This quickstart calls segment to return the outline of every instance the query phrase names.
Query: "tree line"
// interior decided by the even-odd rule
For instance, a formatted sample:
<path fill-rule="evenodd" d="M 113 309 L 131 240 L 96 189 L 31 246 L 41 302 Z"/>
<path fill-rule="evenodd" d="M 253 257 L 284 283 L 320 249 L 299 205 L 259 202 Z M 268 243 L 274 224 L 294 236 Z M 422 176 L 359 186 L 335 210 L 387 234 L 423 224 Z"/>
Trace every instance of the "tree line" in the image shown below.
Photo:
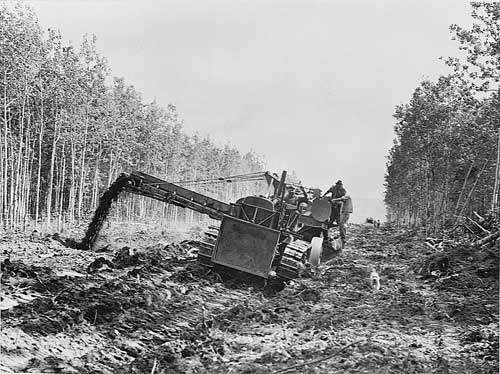
<path fill-rule="evenodd" d="M 443 59 L 450 68 L 450 73 L 434 81 L 424 80 L 415 90 L 408 103 L 396 107 L 394 117 L 396 121 L 394 144 L 389 153 L 385 181 L 385 200 L 388 210 L 389 220 L 399 224 L 414 225 L 425 225 L 430 231 L 457 224 L 457 220 L 476 212 L 481 215 L 498 212 L 498 183 L 500 108 L 500 3 L 471 3 L 473 24 L 470 30 L 456 25 L 451 25 L 452 38 L 458 42 L 460 56 Z"/>
<path fill-rule="evenodd" d="M 29 6 L 3 4 L 0 10 L 0 226 L 4 228 L 25 228 L 33 225 L 49 227 L 54 223 L 67 222 L 71 224 L 81 219 L 87 219 L 98 203 L 100 194 L 120 173 L 140 170 L 170 181 L 193 180 L 259 171 L 263 168 L 263 161 L 253 152 L 243 153 L 229 144 L 218 146 L 208 137 L 185 134 L 179 113 L 174 105 L 161 106 L 155 102 L 144 102 L 139 92 L 121 78 L 111 78 L 109 65 L 104 57 L 96 51 L 96 37 L 84 36 L 79 48 L 64 43 L 61 34 L 53 30 L 43 32 L 33 11 Z M 128 217 L 157 213 L 177 217 L 186 213 L 141 199 L 129 199 L 122 203 L 120 211 Z M 208 194 L 228 199 L 245 193 L 256 186 L 247 183 L 240 186 L 219 184 L 211 187 L 205 185 L 192 187 Z"/>

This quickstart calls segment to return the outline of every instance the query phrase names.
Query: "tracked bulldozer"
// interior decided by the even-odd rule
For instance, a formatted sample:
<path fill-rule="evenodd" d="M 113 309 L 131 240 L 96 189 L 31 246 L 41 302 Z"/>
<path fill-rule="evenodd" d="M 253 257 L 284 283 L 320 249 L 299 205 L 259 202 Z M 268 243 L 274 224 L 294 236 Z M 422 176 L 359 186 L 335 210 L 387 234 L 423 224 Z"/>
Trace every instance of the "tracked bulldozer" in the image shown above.
<path fill-rule="evenodd" d="M 242 272 L 269 281 L 285 283 L 297 277 L 300 269 L 306 263 L 318 264 L 327 230 L 331 206 L 327 199 L 318 198 L 313 201 L 302 199 L 301 209 L 296 205 L 285 203 L 284 196 L 287 187 L 285 170 L 280 179 L 268 172 L 261 173 L 268 186 L 267 194 L 263 195 L 242 197 L 233 203 L 226 203 L 183 187 L 141 172 L 120 175 L 103 195 L 85 236 L 79 245 L 80 249 L 91 249 L 108 214 L 112 203 L 122 191 L 148 197 L 181 207 L 191 209 L 206 215 L 221 223 L 209 227 L 203 240 L 191 241 L 198 250 L 198 261 L 205 266 Z"/>

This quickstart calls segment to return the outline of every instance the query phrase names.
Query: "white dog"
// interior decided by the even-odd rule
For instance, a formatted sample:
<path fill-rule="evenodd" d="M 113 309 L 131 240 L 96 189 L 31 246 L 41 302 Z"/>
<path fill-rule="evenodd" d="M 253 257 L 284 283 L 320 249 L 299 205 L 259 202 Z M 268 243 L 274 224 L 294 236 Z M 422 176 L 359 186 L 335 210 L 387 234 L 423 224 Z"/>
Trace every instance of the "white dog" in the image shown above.
<path fill-rule="evenodd" d="M 376 271 L 375 268 L 372 268 L 370 275 L 370 282 L 373 290 L 375 291 L 379 291 L 380 289 L 380 279 L 379 275 Z"/>

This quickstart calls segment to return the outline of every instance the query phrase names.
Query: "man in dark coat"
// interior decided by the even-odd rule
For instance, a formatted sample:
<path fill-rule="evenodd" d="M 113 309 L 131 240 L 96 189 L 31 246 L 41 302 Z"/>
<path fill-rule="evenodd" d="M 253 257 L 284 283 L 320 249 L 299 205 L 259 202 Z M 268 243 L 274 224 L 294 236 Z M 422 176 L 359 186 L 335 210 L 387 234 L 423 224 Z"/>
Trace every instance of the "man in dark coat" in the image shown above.
<path fill-rule="evenodd" d="M 289 185 L 287 188 L 287 191 L 284 197 L 284 202 L 287 204 L 296 205 L 298 196 L 297 197 L 295 193 L 295 189 L 293 186 Z"/>
<path fill-rule="evenodd" d="M 330 193 L 332 194 L 331 199 L 334 199 L 342 197 L 346 195 L 346 191 L 343 185 L 341 180 L 338 180 L 335 185 L 331 186 L 325 193 L 322 197 L 326 197 L 326 195 Z"/>
<path fill-rule="evenodd" d="M 325 197 L 329 194 L 331 194 L 330 201 L 340 198 L 346 195 L 346 191 L 343 185 L 341 180 L 338 180 L 335 185 L 331 186 L 323 195 L 323 197 Z M 338 220 L 340 213 L 340 204 L 333 202 L 332 203 L 332 209 L 331 213 L 330 222 L 331 223 Z"/>
<path fill-rule="evenodd" d="M 330 218 L 330 224 L 336 221 L 338 223 L 339 227 L 340 236 L 342 240 L 342 247 L 343 249 L 346 237 L 346 225 L 349 218 L 350 212 L 352 212 L 352 203 L 350 197 L 346 196 L 346 191 L 343 185 L 341 180 L 338 180 L 335 185 L 329 188 L 325 193 L 323 197 L 330 193 L 331 195 L 330 199 L 332 206 L 332 210 Z"/>

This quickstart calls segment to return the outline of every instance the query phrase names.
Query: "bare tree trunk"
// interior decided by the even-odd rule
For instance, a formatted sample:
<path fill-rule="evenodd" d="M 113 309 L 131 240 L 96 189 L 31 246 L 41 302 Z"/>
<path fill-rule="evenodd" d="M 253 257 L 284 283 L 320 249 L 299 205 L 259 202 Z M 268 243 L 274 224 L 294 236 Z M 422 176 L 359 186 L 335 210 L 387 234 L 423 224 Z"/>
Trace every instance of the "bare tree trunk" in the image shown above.
<path fill-rule="evenodd" d="M 499 207 L 499 200 L 500 178 L 500 128 L 499 126 L 498 133 L 497 158 L 496 168 L 495 173 L 495 180 L 492 201 L 491 210 L 493 211 L 497 211 Z"/>
<path fill-rule="evenodd" d="M 28 201 L 27 194 L 28 196 L 27 189 L 29 190 L 30 184 L 30 180 L 27 178 L 30 161 L 30 127 L 31 121 L 30 112 L 28 106 L 27 123 L 24 142 L 25 146 L 21 155 L 22 162 L 21 167 L 21 171 L 19 191 L 19 223 L 23 231 L 26 229 L 27 199 Z"/>
<path fill-rule="evenodd" d="M 474 162 L 471 162 L 471 164 L 469 168 L 463 183 L 462 188 L 459 195 L 454 211 L 454 215 L 457 215 L 460 204 L 461 199 L 465 190 L 466 185 L 474 164 Z"/>
<path fill-rule="evenodd" d="M 3 174 L 0 182 L 2 185 L 2 210 L 1 214 L 4 221 L 4 225 L 8 225 L 8 212 L 9 208 L 8 203 L 8 120 L 7 115 L 8 111 L 7 94 L 7 71 L 4 71 L 4 92 L 3 115 L 3 152 L 2 158 L 3 164 Z"/>
<path fill-rule="evenodd" d="M 492 149 L 482 168 L 479 172 L 476 178 L 475 182 L 470 191 L 464 203 L 462 208 L 457 216 L 461 216 L 465 210 L 470 199 L 481 176 L 490 160 L 493 153 L 494 149 Z"/>
<path fill-rule="evenodd" d="M 97 206 L 99 199 L 99 184 L 100 164 L 102 149 L 101 143 L 100 141 L 98 148 L 98 154 L 97 156 L 93 182 L 92 189 L 92 199 L 91 204 L 92 210 L 95 210 Z"/>
<path fill-rule="evenodd" d="M 25 76 L 25 82 L 24 93 L 22 102 L 21 107 L 21 112 L 19 120 L 19 132 L 18 136 L 19 140 L 16 159 L 15 164 L 15 170 L 12 170 L 13 174 L 11 177 L 14 184 L 12 192 L 11 190 L 13 203 L 11 207 L 13 211 L 12 216 L 13 227 L 19 227 L 20 221 L 20 205 L 21 173 L 22 158 L 24 145 L 24 128 L 25 114 L 27 94 L 28 87 L 27 86 L 27 79 Z"/>
<path fill-rule="evenodd" d="M 74 214 L 76 199 L 75 200 L 76 194 L 76 178 L 75 173 L 76 155 L 75 146 L 73 137 L 70 137 L 71 157 L 71 176 L 69 194 L 68 209 L 68 213 L 69 219 L 72 225 L 74 222 Z"/>
<path fill-rule="evenodd" d="M 38 154 L 37 161 L 38 159 L 37 182 L 36 187 L 35 210 L 35 227 L 39 227 L 38 226 L 40 211 L 40 205 L 41 201 L 40 197 L 41 179 L 42 155 L 42 148 L 44 128 L 44 108 L 43 91 L 43 87 L 40 79 L 41 94 L 40 92 L 41 98 L 40 96 L 41 101 L 40 116 L 40 128 L 38 140 Z"/>
<path fill-rule="evenodd" d="M 62 227 L 63 221 L 62 217 L 63 215 L 64 193 L 65 178 L 66 170 L 66 160 L 65 151 L 66 143 L 64 140 L 62 147 L 61 154 L 62 162 L 60 174 L 60 178 L 58 190 L 59 191 L 58 212 L 58 232 L 62 232 L 64 228 Z"/>
<path fill-rule="evenodd" d="M 15 154 L 13 140 L 11 140 L 10 149 L 10 153 L 11 157 L 10 162 L 10 181 L 9 204 L 9 219 L 10 225 L 9 223 L 10 228 L 14 228 L 14 208 L 13 210 L 14 202 L 14 196 L 15 176 L 15 172 L 14 174 L 15 167 L 15 163 L 13 155 Z"/>
<path fill-rule="evenodd" d="M 24 225 L 23 229 L 25 232 L 28 221 L 31 216 L 31 200 L 32 188 L 31 188 L 34 158 L 34 151 L 35 141 L 31 139 L 31 131 L 26 132 L 28 136 L 27 140 L 27 144 L 31 144 L 31 146 L 27 148 L 26 152 L 27 168 L 24 179 L 25 181 L 25 206 Z M 29 124 L 31 126 L 31 116 Z"/>
<path fill-rule="evenodd" d="M 86 153 L 87 149 L 87 140 L 89 120 L 88 111 L 88 106 L 86 109 L 85 126 L 82 152 L 80 162 L 80 181 L 78 195 L 77 212 L 78 222 L 82 217 L 82 209 L 84 196 L 85 180 L 86 173 L 85 172 Z"/>
<path fill-rule="evenodd" d="M 46 207 L 47 223 L 47 229 L 50 229 L 51 222 L 52 206 L 52 199 L 54 179 L 55 165 L 56 150 L 58 139 L 59 141 L 60 133 L 58 124 L 57 105 L 56 110 L 54 126 L 54 133 L 52 145 L 49 178 L 49 183 L 47 193 Z"/>
<path fill-rule="evenodd" d="M 0 128 L 0 228 L 5 226 L 4 225 L 4 207 L 5 209 L 4 200 L 4 185 L 3 181 L 5 177 L 4 172 L 4 147 L 3 140 L 4 128 L 2 125 Z"/>
<path fill-rule="evenodd" d="M 114 154 L 112 149 L 111 149 L 109 157 L 109 166 L 107 182 L 107 186 L 110 186 L 113 180 L 114 170 Z"/>

